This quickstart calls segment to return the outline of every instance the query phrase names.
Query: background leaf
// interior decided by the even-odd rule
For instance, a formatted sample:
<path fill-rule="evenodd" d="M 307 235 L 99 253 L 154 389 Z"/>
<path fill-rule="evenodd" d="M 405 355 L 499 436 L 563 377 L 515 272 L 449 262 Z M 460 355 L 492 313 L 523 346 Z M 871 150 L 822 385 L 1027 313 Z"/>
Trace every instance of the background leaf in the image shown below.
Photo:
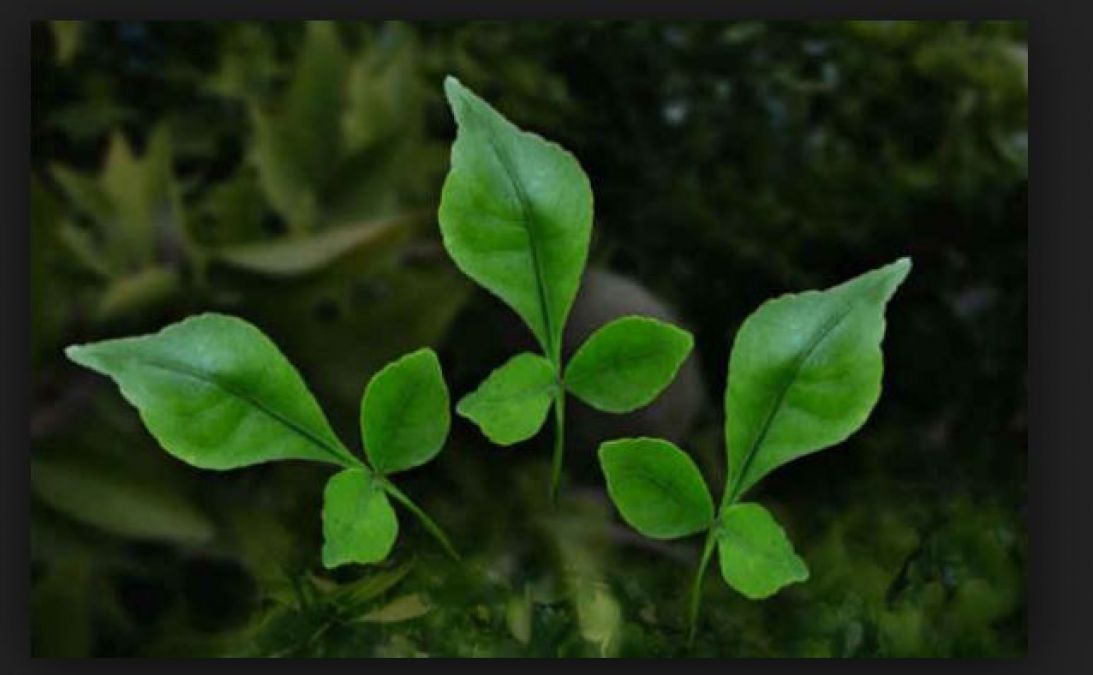
<path fill-rule="evenodd" d="M 375 470 L 385 474 L 414 468 L 431 460 L 442 449 L 450 427 L 449 395 L 437 355 L 432 349 L 424 348 L 405 356 L 386 366 L 368 382 L 361 404 L 360 421 L 366 454 Z"/>
<path fill-rule="evenodd" d="M 736 503 L 723 511 L 717 535 L 721 573 L 727 583 L 750 599 L 761 599 L 769 597 L 788 584 L 806 580 L 809 575 L 807 567 L 802 559 L 796 555 L 784 531 L 765 508 L 755 503 Z"/>
<path fill-rule="evenodd" d="M 132 274 L 116 278 L 106 285 L 99 299 L 96 311 L 97 318 L 104 321 L 139 312 L 155 306 L 179 292 L 180 280 L 177 271 L 167 267 L 154 265 Z"/>
<path fill-rule="evenodd" d="M 394 599 L 385 605 L 362 616 L 357 620 L 362 622 L 385 623 L 397 623 L 417 618 L 423 616 L 429 612 L 431 607 L 424 597 L 419 593 L 411 593 Z"/>
<path fill-rule="evenodd" d="M 111 340 L 66 348 L 66 355 L 75 362 L 114 379 L 126 399 L 140 411 L 143 422 L 165 450 L 180 459 L 199 468 L 222 470 L 282 459 L 304 459 L 341 464 L 352 460 L 329 426 L 319 406 L 292 365 L 260 330 L 241 319 L 211 313 L 194 316 L 151 335 Z"/>
<path fill-rule="evenodd" d="M 567 364 L 565 372 L 565 386 L 582 400 L 601 411 L 619 413 L 629 412 L 651 403 L 672 380 L 693 346 L 693 338 L 688 332 L 650 317 L 629 316 L 615 320 L 600 328 L 580 347 Z"/>
<path fill-rule="evenodd" d="M 592 194 L 589 180 L 572 154 L 537 135 L 520 130 L 453 78 L 445 79 L 445 91 L 460 129 L 451 150 L 451 169 L 444 184 L 438 215 L 445 246 L 460 270 L 511 306 L 523 318 L 552 361 L 559 358 L 561 332 L 578 288 L 586 260 L 592 224 Z"/>
<path fill-rule="evenodd" d="M 207 516 L 168 485 L 150 483 L 116 469 L 111 470 L 65 459 L 34 459 L 31 466 L 31 484 L 34 494 L 50 506 L 67 516 L 118 536 L 190 545 L 206 543 L 214 536 L 214 526 Z"/>
<path fill-rule="evenodd" d="M 358 249 L 372 248 L 380 250 L 404 239 L 409 232 L 415 219 L 404 217 L 397 217 L 332 228 L 306 237 L 291 237 L 224 248 L 217 252 L 217 258 L 230 266 L 271 276 L 287 277 L 311 273 L 322 269 L 338 258 Z"/>
<path fill-rule="evenodd" d="M 474 391 L 464 396 L 458 403 L 457 412 L 462 416 L 474 422 L 493 443 L 506 446 L 528 439 L 535 435 L 542 426 L 557 393 L 557 385 L 553 367 L 548 360 L 538 355 L 525 352 L 514 357 L 492 372 L 486 380 Z"/>
<path fill-rule="evenodd" d="M 732 501 L 773 469 L 797 458 L 840 442 L 863 425 L 880 395 L 883 360 L 880 344 L 884 335 L 884 307 L 911 269 L 910 260 L 905 258 L 827 290 L 785 295 L 765 303 L 746 319 L 737 334 L 731 353 L 725 401 L 726 431 Z"/>
<path fill-rule="evenodd" d="M 335 24 L 316 21 L 307 23 L 303 45 L 281 108 L 275 111 L 252 110 L 256 134 L 254 151 L 261 183 L 268 196 L 293 233 L 312 230 L 318 223 L 318 189 L 336 165 L 341 151 L 341 117 L 345 93 L 345 79 L 349 62 Z"/>
<path fill-rule="evenodd" d="M 322 518 L 324 539 L 322 556 L 324 567 L 331 568 L 348 563 L 375 563 L 386 558 L 393 546 L 398 534 L 398 523 L 396 515 L 380 485 L 363 468 L 352 468 L 338 473 L 328 481 L 324 494 Z"/>
<path fill-rule="evenodd" d="M 600 461 L 607 483 L 608 493 L 625 521 L 646 536 L 657 539 L 672 539 L 700 532 L 708 528 L 713 518 L 713 503 L 708 490 L 697 467 L 688 455 L 670 442 L 658 439 L 639 438 L 613 441 L 602 444 L 599 450 Z"/>

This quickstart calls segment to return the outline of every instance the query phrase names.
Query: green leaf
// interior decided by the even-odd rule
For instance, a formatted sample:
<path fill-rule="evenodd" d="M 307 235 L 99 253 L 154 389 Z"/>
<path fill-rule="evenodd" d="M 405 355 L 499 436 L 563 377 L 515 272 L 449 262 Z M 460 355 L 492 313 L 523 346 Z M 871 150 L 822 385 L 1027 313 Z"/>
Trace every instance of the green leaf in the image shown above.
<path fill-rule="evenodd" d="M 323 566 L 331 568 L 348 563 L 374 563 L 384 560 L 392 549 L 398 533 L 398 523 L 396 515 L 379 483 L 364 468 L 352 468 L 340 472 L 329 480 L 325 489 L 322 517 L 324 541 L 322 551 Z"/>
<path fill-rule="evenodd" d="M 99 299 L 96 309 L 96 318 L 102 322 L 122 316 L 136 314 L 142 310 L 155 307 L 174 295 L 180 288 L 179 274 L 176 270 L 163 266 L 155 265 L 138 272 L 116 278 L 107 285 Z"/>
<path fill-rule="evenodd" d="M 648 317 L 630 316 L 612 321 L 592 334 L 573 356 L 567 365 L 564 378 L 566 388 L 588 404 L 601 411 L 617 413 L 629 412 L 651 403 L 672 380 L 693 347 L 693 338 L 688 332 L 663 322 Z"/>
<path fill-rule="evenodd" d="M 367 604 L 379 597 L 398 584 L 411 570 L 414 562 L 410 561 L 392 569 L 379 571 L 353 582 L 343 585 L 336 590 L 332 598 L 335 603 L 344 611 L 350 613 L 360 613 Z"/>
<path fill-rule="evenodd" d="M 795 552 L 783 529 L 765 508 L 755 503 L 737 503 L 724 510 L 717 533 L 721 573 L 727 583 L 750 599 L 761 599 L 769 597 L 788 584 L 806 580 L 809 574 L 806 564 Z"/>
<path fill-rule="evenodd" d="M 433 608 L 419 592 L 395 598 L 387 604 L 360 617 L 357 621 L 361 622 L 382 623 L 397 623 L 420 617 L 428 613 Z"/>
<path fill-rule="evenodd" d="M 592 223 L 593 201 L 590 183 L 575 157 L 556 144 L 518 128 L 450 76 L 445 81 L 445 92 L 458 124 L 458 135 L 452 147 L 450 171 L 443 186 L 439 217 L 444 244 L 460 270 L 512 307 L 529 327 L 551 359 L 558 361 L 561 333 L 579 285 L 587 256 Z"/>
<path fill-rule="evenodd" d="M 408 139 L 403 137 L 388 139 L 344 156 L 323 186 L 321 194 L 323 222 L 334 224 L 363 220 L 370 220 L 389 215 L 395 212 L 400 202 L 400 196 L 406 189 L 405 168 L 408 162 L 417 165 L 421 160 L 408 146 Z"/>
<path fill-rule="evenodd" d="M 111 278 L 111 272 L 101 255 L 88 229 L 74 225 L 70 222 L 62 222 L 57 229 L 57 240 L 73 258 L 77 262 L 87 270 L 104 280 Z"/>
<path fill-rule="evenodd" d="M 166 127 L 160 125 L 148 136 L 144 157 L 137 158 L 123 135 L 119 132 L 113 133 L 100 179 L 103 191 L 110 199 L 115 209 L 116 221 L 112 222 L 106 231 L 115 251 L 124 251 L 125 260 L 131 264 L 143 266 L 150 263 L 154 255 L 155 221 L 158 214 L 170 208 L 169 186 L 171 166 L 171 153 L 170 140 Z"/>
<path fill-rule="evenodd" d="M 337 165 L 342 147 L 341 122 L 349 60 L 338 36 L 336 26 L 329 22 L 308 22 L 304 42 L 281 108 L 273 112 L 252 107 L 252 117 L 255 127 L 254 158 L 262 187 L 274 208 L 285 220 L 290 231 L 297 234 L 313 230 L 319 219 L 319 190 Z"/>
<path fill-rule="evenodd" d="M 526 645 L 530 642 L 532 629 L 533 610 L 530 585 L 525 585 L 522 593 L 511 595 L 507 601 L 505 611 L 506 625 L 511 635 L 522 644 Z"/>
<path fill-rule="evenodd" d="M 713 503 L 705 483 L 694 461 L 675 445 L 665 440 L 648 438 L 613 440 L 602 444 L 599 449 L 600 462 L 606 478 L 609 495 L 626 522 L 646 536 L 657 539 L 671 539 L 690 535 L 707 529 L 713 520 Z"/>
<path fill-rule="evenodd" d="M 76 210 L 88 216 L 98 224 L 104 224 L 113 218 L 114 209 L 110 199 L 96 180 L 84 174 L 62 165 L 54 165 L 50 167 L 52 176 Z"/>
<path fill-rule="evenodd" d="M 880 345 L 885 330 L 884 308 L 909 271 L 912 263 L 905 258 L 827 290 L 785 295 L 767 302 L 746 319 L 736 337 L 730 358 L 725 406 L 731 502 L 775 468 L 797 458 L 841 442 L 864 424 L 880 395 L 883 363 Z"/>
<path fill-rule="evenodd" d="M 319 218 L 316 179 L 307 175 L 296 155 L 296 151 L 289 137 L 282 133 L 277 119 L 262 110 L 252 109 L 252 121 L 255 131 L 255 138 L 252 150 L 252 160 L 257 171 L 260 186 L 272 207 L 285 222 L 289 232 L 296 235 L 313 230 Z"/>
<path fill-rule="evenodd" d="M 34 459 L 31 466 L 31 483 L 34 494 L 51 507 L 77 521 L 119 536 L 192 545 L 208 542 L 214 534 L 214 527 L 208 518 L 174 490 L 119 472 L 61 459 Z"/>
<path fill-rule="evenodd" d="M 355 150 L 372 144 L 385 137 L 414 134 L 421 123 L 425 91 L 421 81 L 420 48 L 414 30 L 405 24 L 391 23 L 384 25 L 380 38 L 358 58 L 350 69 L 344 125 L 347 146 Z"/>
<path fill-rule="evenodd" d="M 66 348 L 66 356 L 78 364 L 114 379 L 125 399 L 139 410 L 144 424 L 168 453 L 199 468 L 225 470 L 274 460 L 304 459 L 344 465 L 355 461 L 334 434 L 322 412 L 297 371 L 269 338 L 254 326 L 238 318 L 209 313 L 191 317 L 147 336 L 117 339 Z"/>
<path fill-rule="evenodd" d="M 457 407 L 458 414 L 474 422 L 491 441 L 502 446 L 508 446 L 534 436 L 542 426 L 558 390 L 554 369 L 548 360 L 541 356 L 529 353 L 521 353 L 493 371 L 490 375 L 478 388 L 461 399 Z"/>
<path fill-rule="evenodd" d="M 338 34 L 337 24 L 327 21 L 310 21 L 306 26 L 304 42 L 286 96 L 282 112 L 280 132 L 287 135 L 294 151 L 293 162 L 312 179 L 325 176 L 331 169 L 341 149 L 341 127 L 349 62 L 348 56 Z"/>
<path fill-rule="evenodd" d="M 82 35 L 82 22 L 70 20 L 56 20 L 48 22 L 54 41 L 54 52 L 57 63 L 63 66 L 70 64 L 80 47 Z"/>
<path fill-rule="evenodd" d="M 419 466 L 433 459 L 442 449 L 450 427 L 449 395 L 437 355 L 432 349 L 424 348 L 407 355 L 383 368 L 367 385 L 361 404 L 360 421 L 366 454 L 376 470 L 383 474 L 402 471 Z"/>
<path fill-rule="evenodd" d="M 269 276 L 286 277 L 302 275 L 317 271 L 355 250 L 371 248 L 382 249 L 388 244 L 401 239 L 409 230 L 415 219 L 403 216 L 378 220 L 331 229 L 306 237 L 293 237 L 223 248 L 216 253 L 219 260 L 233 267 Z"/>

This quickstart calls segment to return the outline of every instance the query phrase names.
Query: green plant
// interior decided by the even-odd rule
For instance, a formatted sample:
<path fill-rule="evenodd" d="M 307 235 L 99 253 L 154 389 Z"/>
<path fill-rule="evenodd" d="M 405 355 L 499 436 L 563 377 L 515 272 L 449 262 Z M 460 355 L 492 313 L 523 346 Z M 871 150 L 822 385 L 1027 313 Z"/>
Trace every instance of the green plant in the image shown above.
<path fill-rule="evenodd" d="M 203 255 L 189 236 L 177 180 L 172 171 L 173 154 L 170 134 L 165 126 L 160 125 L 147 135 L 143 155 L 137 155 L 124 135 L 116 131 L 111 136 L 98 174 L 90 175 L 60 163 L 51 165 L 52 177 L 71 206 L 73 216 L 62 217 L 55 236 L 75 268 L 91 277 L 93 317 L 101 322 L 163 305 L 178 294 L 182 285 L 183 267 L 190 267 L 196 279 L 204 278 Z"/>
<path fill-rule="evenodd" d="M 271 340 L 252 324 L 231 316 L 207 313 L 175 323 L 154 334 L 67 347 L 66 355 L 76 363 L 114 379 L 124 398 L 138 410 L 146 427 L 169 454 L 200 469 L 226 470 L 278 460 L 307 460 L 334 464 L 342 469 L 328 481 L 324 493 L 322 558 L 326 568 L 348 563 L 371 563 L 386 559 L 397 537 L 398 522 L 388 496 L 410 510 L 453 557 L 458 557 L 442 530 L 389 479 L 389 475 L 425 464 L 442 450 L 450 426 L 449 397 L 437 355 L 428 347 L 406 355 L 383 368 L 367 384 L 361 404 L 360 421 L 367 464 L 358 458 L 339 440 L 299 374 Z"/>
<path fill-rule="evenodd" d="M 725 398 L 725 435 L 729 473 L 720 507 L 715 511 L 712 498 L 695 463 L 680 449 L 668 441 L 645 438 L 615 440 L 601 444 L 599 455 L 611 498 L 625 521 L 644 535 L 656 539 L 671 539 L 706 532 L 705 545 L 691 592 L 689 610 L 689 640 L 694 638 L 702 580 L 716 544 L 723 579 L 751 600 L 769 597 L 786 585 L 808 579 L 809 572 L 779 524 L 762 505 L 740 501 L 747 490 L 772 471 L 793 460 L 840 443 L 863 425 L 880 396 L 883 366 L 881 344 L 885 327 L 884 308 L 911 269 L 910 259 L 904 258 L 827 290 L 785 295 L 767 302 L 746 319 L 737 334 L 730 357 Z"/>
<path fill-rule="evenodd" d="M 648 404 L 671 382 L 694 342 L 689 332 L 647 317 L 625 316 L 598 329 L 563 366 L 560 340 L 568 314 L 576 295 L 587 257 L 592 224 L 593 200 L 590 182 L 575 157 L 560 146 L 518 128 L 451 76 L 445 80 L 445 91 L 459 128 L 451 152 L 451 168 L 442 190 L 438 217 L 445 247 L 461 271 L 510 306 L 528 326 L 542 348 L 542 355 L 522 352 L 491 373 L 477 389 L 460 400 L 456 412 L 476 423 L 492 442 L 505 446 L 529 439 L 539 431 L 553 405 L 556 422 L 550 491 L 556 495 L 563 460 L 565 394 L 567 390 L 598 410 L 622 414 Z"/>

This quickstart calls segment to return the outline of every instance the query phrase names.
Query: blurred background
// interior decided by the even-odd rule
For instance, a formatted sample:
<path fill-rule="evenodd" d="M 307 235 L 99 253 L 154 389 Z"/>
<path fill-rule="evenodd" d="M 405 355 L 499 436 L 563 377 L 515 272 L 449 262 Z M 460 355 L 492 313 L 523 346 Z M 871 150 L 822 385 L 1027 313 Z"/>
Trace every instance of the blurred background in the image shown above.
<path fill-rule="evenodd" d="M 103 23 L 59 21 L 33 25 L 32 126 L 32 652 L 37 655 L 498 656 L 1009 656 L 1026 652 L 1027 272 L 1027 25 L 1007 22 L 679 23 Z M 147 332 L 205 309 L 237 314 L 260 326 L 299 368 L 348 445 L 359 448 L 356 414 L 365 381 L 386 361 L 425 344 L 437 347 L 456 398 L 531 339 L 509 310 L 458 274 L 440 246 L 435 214 L 454 129 L 440 86 L 451 72 L 517 123 L 573 150 L 591 178 L 597 202 L 589 271 L 569 325 L 568 348 L 611 317 L 634 312 L 669 318 L 695 332 L 696 352 L 662 400 L 628 417 L 600 416 L 571 400 L 566 483 L 557 509 L 546 502 L 550 431 L 512 449 L 494 447 L 460 417 L 439 460 L 406 476 L 401 486 L 447 529 L 466 559 L 454 565 L 408 515 L 389 562 L 324 571 L 319 560 L 321 490 L 330 469 L 294 461 L 217 474 L 193 469 L 162 452 L 111 383 L 64 360 L 66 344 Z M 752 493 L 776 512 L 813 576 L 760 604 L 732 592 L 710 569 L 697 644 L 685 650 L 684 598 L 701 542 L 650 542 L 622 525 L 605 497 L 593 452 L 600 439 L 643 433 L 673 438 L 695 457 L 717 495 L 725 477 L 721 403 L 731 338 L 746 315 L 771 295 L 831 285 L 902 255 L 914 256 L 915 270 L 889 307 L 884 395 L 865 429 L 840 446 L 789 464 Z"/>

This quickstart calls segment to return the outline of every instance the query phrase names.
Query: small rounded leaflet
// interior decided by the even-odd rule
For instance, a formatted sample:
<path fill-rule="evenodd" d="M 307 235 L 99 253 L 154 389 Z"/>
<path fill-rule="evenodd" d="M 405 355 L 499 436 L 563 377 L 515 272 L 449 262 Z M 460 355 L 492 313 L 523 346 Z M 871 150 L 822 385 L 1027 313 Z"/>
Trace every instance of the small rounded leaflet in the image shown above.
<path fill-rule="evenodd" d="M 786 585 L 807 580 L 809 573 L 806 564 L 795 552 L 783 529 L 766 509 L 757 503 L 736 503 L 723 512 L 717 534 L 720 567 L 724 579 L 732 587 L 750 599 L 763 599 L 771 596 Z"/>
<path fill-rule="evenodd" d="M 626 316 L 608 323 L 591 335 L 573 356 L 566 367 L 564 380 L 567 389 L 583 401 L 601 411 L 615 413 L 627 413 L 649 404 L 669 385 L 693 347 L 693 337 L 686 331 L 650 317 Z"/>
<path fill-rule="evenodd" d="M 712 499 L 697 467 L 688 455 L 668 441 L 650 438 L 636 438 L 611 441 L 602 444 L 599 449 L 599 459 L 605 475 L 609 495 L 625 521 L 644 535 L 656 539 L 674 539 L 707 530 L 713 520 L 714 510 Z"/>
<path fill-rule="evenodd" d="M 461 399 L 457 406 L 457 413 L 475 423 L 492 442 L 505 446 L 526 440 L 536 434 L 542 426 L 558 391 L 554 369 L 548 360 L 541 356 L 526 352 L 517 355 L 492 372 L 478 388 Z"/>
<path fill-rule="evenodd" d="M 417 467 L 433 459 L 442 449 L 450 427 L 449 396 L 437 355 L 432 349 L 424 348 L 411 353 L 389 364 L 373 377 L 366 387 L 362 400 L 360 417 L 365 453 L 374 469 L 381 474 L 389 474 Z"/>
<path fill-rule="evenodd" d="M 325 567 L 332 568 L 348 563 L 368 564 L 384 560 L 391 551 L 398 534 L 397 517 L 381 485 L 364 469 L 354 468 L 342 471 L 330 478 L 325 489 L 322 515 L 324 543 L 322 549 L 322 559 Z"/>

